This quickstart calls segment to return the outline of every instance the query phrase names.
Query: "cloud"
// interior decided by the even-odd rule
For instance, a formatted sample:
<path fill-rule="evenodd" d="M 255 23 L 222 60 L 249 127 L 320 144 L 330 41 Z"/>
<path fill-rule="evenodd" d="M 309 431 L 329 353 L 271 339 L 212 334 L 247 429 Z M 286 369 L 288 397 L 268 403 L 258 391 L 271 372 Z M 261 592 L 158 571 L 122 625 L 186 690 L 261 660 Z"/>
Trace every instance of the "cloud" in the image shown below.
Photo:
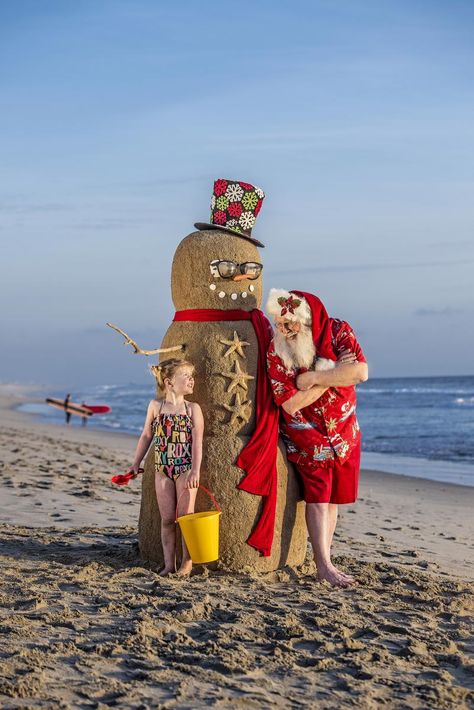
<path fill-rule="evenodd" d="M 450 306 L 446 306 L 445 308 L 420 308 L 415 310 L 414 313 L 415 316 L 427 317 L 450 316 L 462 314 L 464 312 L 460 309 L 454 308 Z"/>
<path fill-rule="evenodd" d="M 63 203 L 31 203 L 17 199 L 19 200 L 0 201 L 0 212 L 11 214 L 32 214 L 48 212 L 58 212 L 70 210 L 70 206 Z"/>
<path fill-rule="evenodd" d="M 150 218 L 130 217 L 105 217 L 94 221 L 84 221 L 71 225 L 71 228 L 82 231 L 87 230 L 92 230 L 97 231 L 102 230 L 106 231 L 111 230 L 123 229 L 131 227 L 136 227 L 140 225 L 150 225 Z"/>
<path fill-rule="evenodd" d="M 377 271 L 398 269 L 419 268 L 445 267 L 456 265 L 465 265 L 474 261 L 473 259 L 459 259 L 450 261 L 445 260 L 434 262 L 412 262 L 388 264 L 363 264 L 331 265 L 304 267 L 298 267 L 286 269 L 270 269 L 266 270 L 267 275 L 307 274 L 312 273 L 347 272 L 370 271 Z"/>
<path fill-rule="evenodd" d="M 444 248 L 455 249 L 467 247 L 472 248 L 473 244 L 472 240 L 465 239 L 467 240 L 449 241 L 433 242 L 427 246 L 437 248 Z"/>

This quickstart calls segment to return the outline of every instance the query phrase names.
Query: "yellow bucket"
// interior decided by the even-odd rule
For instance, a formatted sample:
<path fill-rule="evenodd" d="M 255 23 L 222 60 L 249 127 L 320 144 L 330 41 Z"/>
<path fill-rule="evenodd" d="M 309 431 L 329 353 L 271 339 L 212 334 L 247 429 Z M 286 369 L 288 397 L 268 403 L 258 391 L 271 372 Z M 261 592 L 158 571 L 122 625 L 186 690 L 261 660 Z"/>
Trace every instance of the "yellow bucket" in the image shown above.
<path fill-rule="evenodd" d="M 221 514 L 221 510 L 212 494 L 203 486 L 199 486 L 210 496 L 217 508 L 217 511 L 206 511 L 184 515 L 176 518 L 176 521 L 179 525 L 192 561 L 193 563 L 202 564 L 217 560 L 219 556 L 219 519 Z"/>

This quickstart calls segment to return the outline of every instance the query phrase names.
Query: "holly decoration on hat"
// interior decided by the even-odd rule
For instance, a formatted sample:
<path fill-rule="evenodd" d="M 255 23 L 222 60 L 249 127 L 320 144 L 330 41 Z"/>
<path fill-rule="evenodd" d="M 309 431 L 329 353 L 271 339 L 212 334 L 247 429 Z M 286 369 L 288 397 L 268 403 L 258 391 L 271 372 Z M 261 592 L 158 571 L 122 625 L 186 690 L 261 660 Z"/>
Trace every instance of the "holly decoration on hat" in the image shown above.
<path fill-rule="evenodd" d="M 296 298 L 291 294 L 288 298 L 282 297 L 284 296 L 278 298 L 278 303 L 281 307 L 281 318 L 288 313 L 295 314 L 295 309 L 299 307 L 301 303 L 301 300 Z"/>

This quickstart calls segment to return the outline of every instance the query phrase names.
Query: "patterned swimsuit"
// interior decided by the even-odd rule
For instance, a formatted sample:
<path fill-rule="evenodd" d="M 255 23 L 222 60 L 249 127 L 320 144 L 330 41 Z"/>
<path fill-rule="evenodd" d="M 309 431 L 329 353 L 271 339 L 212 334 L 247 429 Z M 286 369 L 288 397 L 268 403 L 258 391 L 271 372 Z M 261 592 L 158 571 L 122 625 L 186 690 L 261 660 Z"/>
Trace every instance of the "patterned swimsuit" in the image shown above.
<path fill-rule="evenodd" d="M 164 474 L 174 482 L 183 473 L 189 472 L 192 467 L 192 421 L 189 404 L 185 401 L 186 414 L 167 414 L 162 412 L 164 402 L 162 401 L 157 418 L 152 423 L 154 439 L 155 459 L 155 472 Z"/>

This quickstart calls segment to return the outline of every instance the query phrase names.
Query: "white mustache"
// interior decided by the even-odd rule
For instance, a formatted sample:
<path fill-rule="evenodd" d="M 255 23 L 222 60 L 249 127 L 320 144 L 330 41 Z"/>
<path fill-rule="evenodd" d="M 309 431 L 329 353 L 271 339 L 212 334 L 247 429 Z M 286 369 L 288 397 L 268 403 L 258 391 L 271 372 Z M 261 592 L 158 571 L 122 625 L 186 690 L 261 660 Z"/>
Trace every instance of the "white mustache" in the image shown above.
<path fill-rule="evenodd" d="M 316 356 L 316 352 L 310 328 L 304 328 L 298 333 L 291 333 L 291 336 L 276 331 L 274 335 L 274 345 L 276 354 L 281 358 L 284 364 L 287 369 L 293 369 L 303 367 L 311 367 Z"/>

